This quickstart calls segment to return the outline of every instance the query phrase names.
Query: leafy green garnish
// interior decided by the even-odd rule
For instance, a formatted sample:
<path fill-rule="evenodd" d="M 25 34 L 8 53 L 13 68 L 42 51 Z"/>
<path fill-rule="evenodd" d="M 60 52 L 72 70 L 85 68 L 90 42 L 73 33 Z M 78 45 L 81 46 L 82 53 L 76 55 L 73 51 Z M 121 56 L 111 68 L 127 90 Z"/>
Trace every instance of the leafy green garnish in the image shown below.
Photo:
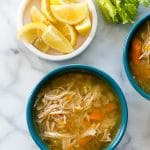
<path fill-rule="evenodd" d="M 150 3 L 150 0 L 97 0 L 100 7 L 105 17 L 108 22 L 118 23 L 122 23 L 124 24 L 129 23 L 133 23 L 136 16 L 137 16 L 138 10 L 140 4 L 146 7 L 148 7 Z"/>

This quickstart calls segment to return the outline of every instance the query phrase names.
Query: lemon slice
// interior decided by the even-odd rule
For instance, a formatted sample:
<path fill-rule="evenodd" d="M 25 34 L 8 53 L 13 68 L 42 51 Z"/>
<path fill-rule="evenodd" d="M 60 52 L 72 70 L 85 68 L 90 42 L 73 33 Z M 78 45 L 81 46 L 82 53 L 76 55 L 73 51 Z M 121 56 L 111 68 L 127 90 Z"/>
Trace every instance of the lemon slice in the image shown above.
<path fill-rule="evenodd" d="M 70 25 L 58 22 L 55 24 L 55 26 L 68 40 L 71 44 L 73 46 L 75 46 L 77 42 L 77 33 L 74 27 Z"/>
<path fill-rule="evenodd" d="M 59 0 L 63 3 L 79 3 L 81 1 L 79 0 Z"/>
<path fill-rule="evenodd" d="M 73 25 L 77 24 L 83 20 L 88 16 L 88 7 L 87 3 L 71 3 L 71 4 L 55 5 L 51 5 L 51 10 L 54 16 L 57 20 L 67 24 Z"/>
<path fill-rule="evenodd" d="M 18 35 L 18 38 L 26 42 L 33 44 L 35 40 L 36 40 L 41 37 L 44 31 L 47 27 L 46 25 L 42 23 L 37 23 L 38 22 L 34 23 L 31 23 L 27 24 L 20 28 Z"/>
<path fill-rule="evenodd" d="M 58 5 L 62 4 L 61 1 L 62 0 L 50 0 L 50 5 Z"/>
<path fill-rule="evenodd" d="M 32 6 L 30 13 L 31 18 L 32 22 L 41 22 L 46 24 L 46 25 L 50 24 L 50 23 L 42 13 L 34 6 Z"/>
<path fill-rule="evenodd" d="M 41 11 L 46 18 L 52 22 L 55 22 L 55 19 L 52 14 L 50 7 L 50 1 L 48 0 L 41 0 Z"/>
<path fill-rule="evenodd" d="M 77 3 L 81 1 L 77 0 L 50 0 L 50 4 L 53 5 L 58 5 L 68 3 Z"/>
<path fill-rule="evenodd" d="M 47 53 L 49 49 L 49 47 L 43 42 L 42 38 L 39 38 L 35 40 L 33 44 L 33 46 L 34 46 L 41 51 Z"/>
<path fill-rule="evenodd" d="M 86 36 L 90 33 L 91 29 L 91 23 L 90 16 L 87 17 L 87 18 L 82 21 L 82 22 L 77 25 L 75 25 L 75 29 L 82 35 Z"/>
<path fill-rule="evenodd" d="M 49 25 L 47 29 L 44 32 L 42 36 L 43 41 L 50 47 L 59 51 L 60 52 L 65 53 L 69 53 L 73 51 L 73 49 L 71 45 L 67 39 L 63 36 L 63 34 L 52 25 Z"/>

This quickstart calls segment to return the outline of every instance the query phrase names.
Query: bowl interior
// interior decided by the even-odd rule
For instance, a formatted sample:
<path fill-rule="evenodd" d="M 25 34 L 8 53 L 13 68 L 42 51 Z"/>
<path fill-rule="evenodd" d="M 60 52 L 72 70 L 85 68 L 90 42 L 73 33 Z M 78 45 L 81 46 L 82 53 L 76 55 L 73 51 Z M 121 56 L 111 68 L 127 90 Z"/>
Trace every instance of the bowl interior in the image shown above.
<path fill-rule="evenodd" d="M 116 93 L 118 95 L 121 108 L 122 112 L 122 119 L 116 135 L 112 142 L 111 143 L 106 149 L 107 150 L 113 150 L 118 144 L 122 138 L 126 129 L 128 117 L 128 113 L 126 101 L 124 96 L 120 88 L 112 78 L 110 77 L 105 73 L 92 67 L 80 65 L 71 65 L 69 66 L 65 66 L 57 69 L 47 74 L 38 84 L 33 91 L 29 99 L 27 107 L 27 115 L 26 113 L 28 127 L 32 137 L 38 146 L 43 150 L 47 150 L 47 148 L 38 135 L 38 134 L 36 131 L 33 121 L 33 114 L 32 114 L 34 102 L 35 102 L 35 98 L 41 87 L 48 81 L 52 79 L 58 75 L 63 74 L 67 72 L 80 71 L 88 72 L 94 75 L 103 79 L 107 82 L 109 83 Z"/>
<path fill-rule="evenodd" d="M 32 52 L 42 58 L 49 60 L 57 61 L 66 60 L 74 57 L 78 55 L 86 49 L 93 39 L 96 32 L 97 26 L 97 16 L 96 9 L 92 0 L 87 0 L 89 8 L 91 12 L 92 22 L 92 26 L 91 31 L 87 38 L 85 40 L 76 50 L 71 53 L 62 55 L 52 55 L 44 53 L 39 50 L 32 45 L 25 42 L 22 43 Z M 28 4 L 30 4 L 31 0 L 23 0 L 21 4 L 18 12 L 18 17 L 17 22 L 18 30 L 22 25 L 23 27 L 24 21 L 24 16 L 25 16 L 24 14 L 27 9 L 29 11 L 27 7 L 28 7 Z M 29 20 L 26 16 L 27 19 L 26 19 L 29 23 Z M 28 15 L 29 17 L 29 14 Z"/>
<path fill-rule="evenodd" d="M 129 50 L 132 39 L 135 34 L 135 33 L 142 24 L 143 24 L 148 20 L 150 20 L 150 14 L 146 15 L 141 19 L 134 24 L 134 25 L 131 29 L 128 35 L 124 45 L 123 61 L 124 65 L 125 71 L 129 80 L 131 84 L 135 89 L 138 93 L 147 99 L 150 100 L 150 94 L 147 93 L 140 87 L 139 86 L 135 80 L 134 79 L 130 70 L 129 63 Z"/>

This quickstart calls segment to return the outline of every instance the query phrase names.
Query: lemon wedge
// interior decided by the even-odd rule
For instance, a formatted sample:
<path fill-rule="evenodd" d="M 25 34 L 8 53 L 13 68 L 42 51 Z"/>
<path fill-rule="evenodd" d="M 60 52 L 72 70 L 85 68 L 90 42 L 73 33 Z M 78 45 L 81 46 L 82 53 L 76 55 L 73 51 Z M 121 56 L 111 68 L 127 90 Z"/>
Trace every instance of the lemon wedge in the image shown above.
<path fill-rule="evenodd" d="M 59 0 L 63 3 L 79 3 L 81 1 L 79 0 Z"/>
<path fill-rule="evenodd" d="M 73 49 L 71 45 L 67 39 L 63 36 L 63 34 L 52 25 L 49 25 L 47 29 L 44 32 L 42 36 L 43 41 L 50 47 L 57 50 L 58 51 L 64 53 L 69 53 L 73 51 Z"/>
<path fill-rule="evenodd" d="M 35 7 L 37 6 L 32 6 L 30 13 L 31 18 L 32 22 L 41 22 L 46 24 L 47 25 L 51 23 L 46 19 L 46 17 Z"/>
<path fill-rule="evenodd" d="M 55 19 L 52 14 L 50 7 L 50 0 L 41 0 L 41 11 L 46 18 L 52 22 L 55 22 Z"/>
<path fill-rule="evenodd" d="M 49 49 L 49 47 L 43 42 L 42 38 L 39 38 L 35 40 L 33 44 L 34 48 L 35 47 L 41 51 L 47 53 Z"/>
<path fill-rule="evenodd" d="M 43 33 L 45 29 L 46 31 L 47 26 L 46 25 L 42 23 L 37 23 L 38 22 L 34 23 L 31 23 L 27 24 L 20 28 L 18 35 L 17 35 L 19 39 L 21 39 L 26 42 L 33 44 L 35 41 L 35 39 L 36 41 L 39 37 L 40 39 Z"/>
<path fill-rule="evenodd" d="M 50 5 L 58 5 L 62 4 L 61 1 L 62 0 L 50 0 Z"/>
<path fill-rule="evenodd" d="M 83 20 L 88 16 L 88 7 L 87 3 L 71 3 L 71 4 L 55 5 L 51 5 L 51 10 L 55 18 L 59 21 L 67 24 L 74 25 L 79 23 Z"/>
<path fill-rule="evenodd" d="M 68 40 L 71 44 L 73 46 L 75 46 L 77 42 L 77 32 L 73 26 L 59 22 L 58 21 L 55 25 L 55 26 Z"/>
<path fill-rule="evenodd" d="M 92 27 L 90 17 L 89 15 L 87 18 L 82 21 L 82 22 L 77 25 L 75 25 L 75 29 L 82 35 L 86 36 L 90 33 L 91 29 L 91 25 Z"/>
<path fill-rule="evenodd" d="M 50 4 L 53 5 L 58 5 L 68 3 L 76 3 L 80 1 L 78 0 L 50 0 Z"/>

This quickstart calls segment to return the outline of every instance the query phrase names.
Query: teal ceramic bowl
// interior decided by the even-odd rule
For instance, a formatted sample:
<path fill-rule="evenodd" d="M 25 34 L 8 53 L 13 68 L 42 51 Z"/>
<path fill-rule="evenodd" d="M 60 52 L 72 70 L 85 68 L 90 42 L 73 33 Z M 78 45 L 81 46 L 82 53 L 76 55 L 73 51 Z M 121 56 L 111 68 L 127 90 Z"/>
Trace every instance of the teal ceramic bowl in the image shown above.
<path fill-rule="evenodd" d="M 135 34 L 135 33 L 140 26 L 148 20 L 150 20 L 150 14 L 145 15 L 142 19 L 141 19 L 136 22 L 131 29 L 128 34 L 124 44 L 123 60 L 125 71 L 129 80 L 131 84 L 139 94 L 143 96 L 145 98 L 149 100 L 150 100 L 150 94 L 146 93 L 141 87 L 140 88 L 133 77 L 129 67 L 129 50 L 132 39 Z"/>
<path fill-rule="evenodd" d="M 121 123 L 118 129 L 118 131 L 115 137 L 111 143 L 106 149 L 107 150 L 114 150 L 114 148 L 118 145 L 122 138 L 126 130 L 128 118 L 128 111 L 126 101 L 124 96 L 120 88 L 117 84 L 110 76 L 105 73 L 104 72 L 92 67 L 83 65 L 71 65 L 67 66 L 64 66 L 56 69 L 50 72 L 37 84 L 29 98 L 27 106 L 26 115 L 27 123 L 29 131 L 32 137 L 35 142 L 40 148 L 42 150 L 48 150 L 48 149 L 39 136 L 34 125 L 33 120 L 33 106 L 35 102 L 35 98 L 41 88 L 47 81 L 51 80 L 58 75 L 63 74 L 68 72 L 77 71 L 81 71 L 88 72 L 95 75 L 96 76 L 102 78 L 108 83 L 110 84 L 118 96 L 122 112 L 122 118 Z"/>

